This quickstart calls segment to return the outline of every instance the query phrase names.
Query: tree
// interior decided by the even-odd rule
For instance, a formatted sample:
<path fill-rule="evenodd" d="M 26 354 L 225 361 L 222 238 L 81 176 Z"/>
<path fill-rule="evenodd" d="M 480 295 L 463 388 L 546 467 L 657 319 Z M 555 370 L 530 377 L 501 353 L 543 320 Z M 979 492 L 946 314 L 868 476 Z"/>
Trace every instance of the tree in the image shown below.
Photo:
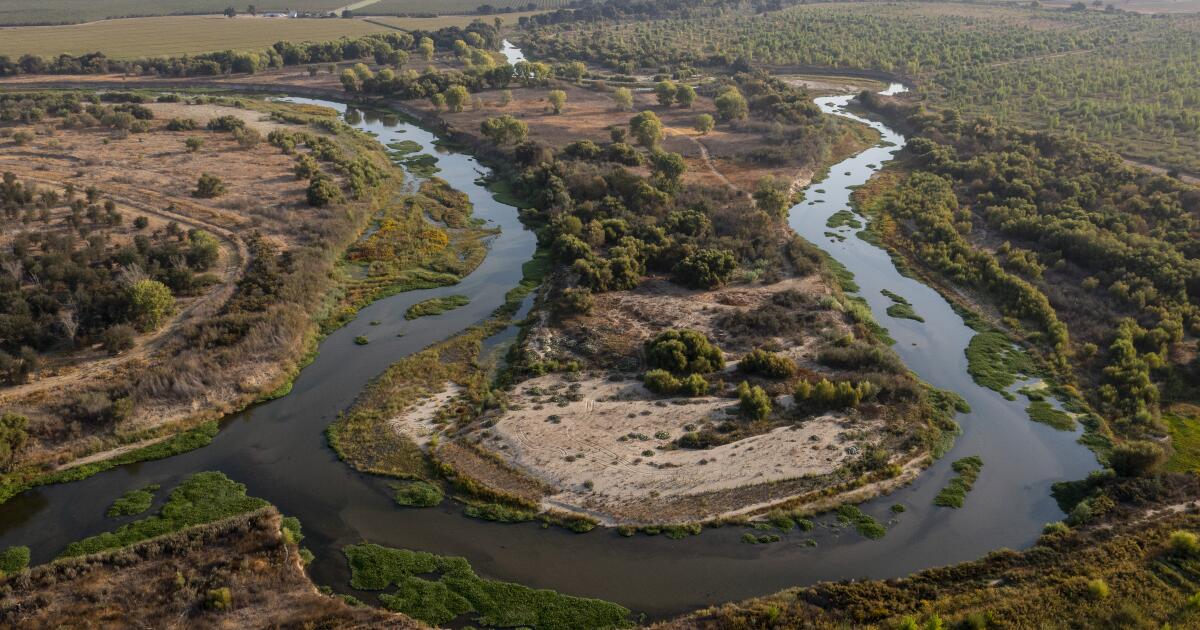
<path fill-rule="evenodd" d="M 700 332 L 686 329 L 661 331 L 653 340 L 646 343 L 645 348 L 646 361 L 650 367 L 663 369 L 673 374 L 698 374 L 711 373 L 724 367 L 723 353 Z"/>
<path fill-rule="evenodd" d="M 0 418 L 0 470 L 9 471 L 17 455 L 26 443 L 28 438 L 26 417 L 12 412 L 5 412 Z"/>
<path fill-rule="evenodd" d="M 560 114 L 567 100 L 567 94 L 562 90 L 552 90 L 548 93 L 547 97 L 555 114 Z"/>
<path fill-rule="evenodd" d="M 737 393 L 739 400 L 739 410 L 742 416 L 753 421 L 759 421 L 767 419 L 771 412 L 771 399 L 761 386 L 752 386 L 744 381 L 737 386 Z"/>
<path fill-rule="evenodd" d="M 340 76 L 340 80 L 345 92 L 357 92 L 361 90 L 361 81 L 358 75 L 353 69 L 348 68 L 343 70 Z"/>
<path fill-rule="evenodd" d="M 640 113 L 633 117 L 630 122 L 630 130 L 639 143 L 648 148 L 654 148 L 662 138 L 664 134 L 662 122 L 654 112 L 648 110 Z"/>
<path fill-rule="evenodd" d="M 250 3 L 247 7 L 246 11 L 249 15 L 256 16 L 257 14 L 257 10 L 256 5 Z"/>
<path fill-rule="evenodd" d="M 619 111 L 630 111 L 633 106 L 633 92 L 628 88 L 620 87 L 615 90 L 612 97 Z"/>
<path fill-rule="evenodd" d="M 446 104 L 451 112 L 459 113 L 463 111 L 466 103 L 470 100 L 470 95 L 466 87 L 459 85 L 455 85 L 446 90 L 444 94 Z"/>
<path fill-rule="evenodd" d="M 745 119 L 749 113 L 748 103 L 739 90 L 733 86 L 728 86 L 722 90 L 715 100 L 719 119 L 726 122 L 734 120 Z"/>
<path fill-rule="evenodd" d="M 783 217 L 791 204 L 787 186 L 772 176 L 767 176 L 759 180 L 753 197 L 759 209 L 773 216 Z"/>
<path fill-rule="evenodd" d="M 432 60 L 436 49 L 433 40 L 428 37 L 422 37 L 417 48 L 418 52 L 423 59 L 427 61 Z"/>
<path fill-rule="evenodd" d="M 209 173 L 202 173 L 198 180 L 197 186 L 196 190 L 191 194 L 198 198 L 214 198 L 224 193 L 226 189 L 221 179 Z"/>
<path fill-rule="evenodd" d="M 1125 477 L 1135 477 L 1146 476 L 1153 472 L 1161 462 L 1164 456 L 1163 449 L 1153 442 L 1145 441 L 1131 441 L 1116 445 L 1109 456 L 1109 464 L 1118 475 Z"/>
<path fill-rule="evenodd" d="M 141 279 L 128 288 L 128 299 L 131 317 L 138 329 L 144 332 L 149 332 L 158 328 L 174 309 L 175 301 L 168 287 L 158 281 L 150 279 Z"/>
<path fill-rule="evenodd" d="M 230 18 L 234 18 L 237 14 L 237 10 L 232 6 L 228 6 L 223 13 L 226 17 Z"/>
<path fill-rule="evenodd" d="M 655 87 L 656 96 L 659 104 L 665 107 L 669 107 L 675 100 L 678 88 L 676 84 L 669 80 L 662 80 Z"/>
<path fill-rule="evenodd" d="M 481 133 L 497 145 L 516 144 L 524 141 L 528 134 L 528 125 L 508 114 L 500 117 L 488 118 L 481 124 Z"/>
<path fill-rule="evenodd" d="M 706 135 L 714 129 L 715 125 L 715 119 L 709 114 L 706 113 L 698 115 L 694 124 L 694 129 L 703 135 Z"/>
<path fill-rule="evenodd" d="M 673 193 L 678 190 L 682 176 L 686 171 L 686 163 L 681 155 L 677 153 L 657 151 L 652 155 L 653 172 L 656 186 L 662 190 Z"/>
<path fill-rule="evenodd" d="M 691 85 L 683 84 L 679 86 L 674 98 L 683 108 L 691 108 L 697 97 L 695 89 Z"/>
<path fill-rule="evenodd" d="M 728 281 L 736 267 L 736 260 L 732 252 L 728 250 L 702 249 L 692 254 L 687 256 L 672 269 L 674 281 L 694 289 L 710 289 L 721 285 Z"/>

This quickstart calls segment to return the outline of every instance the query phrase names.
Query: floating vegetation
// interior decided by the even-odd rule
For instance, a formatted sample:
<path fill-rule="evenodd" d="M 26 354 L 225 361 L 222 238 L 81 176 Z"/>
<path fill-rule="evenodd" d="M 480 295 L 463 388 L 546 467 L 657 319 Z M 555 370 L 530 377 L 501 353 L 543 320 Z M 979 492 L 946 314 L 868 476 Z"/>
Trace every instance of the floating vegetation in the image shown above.
<path fill-rule="evenodd" d="M 858 532 L 865 537 L 873 540 L 881 538 L 886 534 L 886 528 L 872 517 L 864 513 L 856 505 L 841 505 L 837 510 L 837 518 L 840 523 L 853 525 Z"/>
<path fill-rule="evenodd" d="M 847 209 L 842 209 L 832 214 L 826 222 L 826 226 L 830 228 L 847 227 L 854 229 L 861 229 L 863 225 L 854 212 Z"/>
<path fill-rule="evenodd" d="M 1010 400 L 1016 398 L 1006 390 L 1015 383 L 1018 374 L 1030 375 L 1034 373 L 1034 365 L 1032 360 L 1024 351 L 1017 347 L 1000 331 L 991 330 L 978 333 L 972 338 L 965 350 L 968 361 L 968 372 L 978 384 L 1001 393 Z"/>
<path fill-rule="evenodd" d="M 155 494 L 161 486 L 153 484 L 144 488 L 130 491 L 115 500 L 108 510 L 106 515 L 113 518 L 140 514 L 148 510 L 151 506 Z"/>
<path fill-rule="evenodd" d="M 1074 429 L 1076 424 L 1074 418 L 1069 414 L 1063 411 L 1056 409 L 1048 402 L 1044 400 L 1035 400 L 1028 406 L 1026 411 L 1030 419 L 1036 422 L 1046 424 L 1058 430 L 1069 431 Z"/>
<path fill-rule="evenodd" d="M 434 298 L 420 302 L 409 307 L 406 311 L 404 316 L 406 320 L 413 320 L 421 317 L 437 315 L 466 305 L 470 303 L 470 298 L 462 295 L 453 295 Z"/>
<path fill-rule="evenodd" d="M 896 318 L 908 319 L 924 323 L 924 318 L 916 313 L 910 302 L 903 297 L 887 289 L 882 289 L 881 292 L 884 296 L 889 298 L 894 303 L 886 309 L 886 313 L 890 316 Z"/>
<path fill-rule="evenodd" d="M 437 485 L 424 481 L 410 481 L 412 482 L 394 483 L 390 485 L 394 491 L 394 499 L 399 505 L 407 507 L 432 507 L 441 503 L 445 497 L 442 491 Z"/>
<path fill-rule="evenodd" d="M 964 503 L 966 493 L 970 491 L 977 479 L 983 463 L 979 456 L 970 456 L 952 462 L 952 468 L 958 475 L 950 481 L 948 485 L 934 498 L 934 504 L 939 506 L 955 508 L 961 508 Z"/>

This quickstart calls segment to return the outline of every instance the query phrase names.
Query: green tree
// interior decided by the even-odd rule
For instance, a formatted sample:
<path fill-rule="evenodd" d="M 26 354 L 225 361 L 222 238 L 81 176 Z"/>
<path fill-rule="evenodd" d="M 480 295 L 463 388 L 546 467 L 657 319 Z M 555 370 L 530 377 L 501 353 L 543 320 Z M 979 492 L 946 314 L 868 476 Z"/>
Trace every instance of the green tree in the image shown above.
<path fill-rule="evenodd" d="M 128 288 L 128 299 L 132 322 L 143 332 L 149 332 L 157 329 L 174 310 L 175 300 L 169 288 L 161 282 L 150 279 L 144 279 L 136 282 Z"/>
<path fill-rule="evenodd" d="M 1126 477 L 1135 477 L 1146 476 L 1154 472 L 1164 458 L 1164 453 L 1161 447 L 1151 441 L 1131 441 L 1119 444 L 1113 448 L 1109 458 L 1109 464 L 1117 474 Z"/>
<path fill-rule="evenodd" d="M 634 100 L 632 91 L 628 88 L 620 87 L 614 90 L 612 97 L 619 111 L 630 111 L 633 107 Z"/>
<path fill-rule="evenodd" d="M 673 277 L 676 282 L 693 289 L 710 289 L 721 285 L 728 281 L 736 267 L 736 259 L 730 250 L 702 249 L 686 257 L 676 264 L 672 271 Z"/>
<path fill-rule="evenodd" d="M 470 99 L 470 94 L 466 87 L 459 85 L 455 85 L 446 90 L 444 94 L 446 104 L 450 111 L 457 113 L 462 112 L 466 104 Z"/>
<path fill-rule="evenodd" d="M 567 95 L 565 91 L 561 90 L 552 90 L 548 92 L 547 97 L 555 114 L 560 114 L 562 111 L 567 101 Z"/>
<path fill-rule="evenodd" d="M 710 114 L 704 113 L 706 114 L 700 114 L 695 120 L 694 129 L 703 135 L 706 135 L 712 131 L 715 127 L 715 120 Z"/>
<path fill-rule="evenodd" d="M 681 179 L 686 170 L 687 166 L 682 156 L 678 153 L 658 151 L 653 154 L 652 161 L 655 185 L 662 190 L 673 193 L 679 189 Z"/>
<path fill-rule="evenodd" d="M 630 122 L 630 130 L 639 143 L 648 148 L 654 148 L 663 137 L 664 133 L 664 128 L 662 122 L 654 112 L 646 110 L 633 117 Z"/>
<path fill-rule="evenodd" d="M 659 104 L 665 107 L 672 105 L 675 100 L 678 89 L 678 86 L 673 82 L 669 80 L 662 80 L 655 87 L 655 93 Z"/>
<path fill-rule="evenodd" d="M 683 108 L 691 108 L 697 97 L 696 91 L 691 85 L 685 84 L 681 84 L 678 89 L 675 95 L 675 99 Z"/>
<path fill-rule="evenodd" d="M 734 120 L 739 120 L 747 118 L 749 113 L 748 103 L 739 90 L 733 86 L 728 86 L 722 90 L 715 100 L 719 119 L 726 122 Z"/>
<path fill-rule="evenodd" d="M 433 40 L 428 37 L 422 37 L 417 47 L 418 53 L 423 59 L 427 61 L 432 60 L 435 52 L 435 46 Z"/>
<path fill-rule="evenodd" d="M 783 217 L 790 206 L 790 199 L 786 185 L 780 182 L 772 176 L 767 176 L 759 180 L 753 197 L 759 209 L 773 216 Z"/>
<path fill-rule="evenodd" d="M 497 145 L 514 144 L 524 141 L 528 134 L 528 125 L 508 114 L 503 116 L 487 118 L 481 125 L 481 133 Z"/>

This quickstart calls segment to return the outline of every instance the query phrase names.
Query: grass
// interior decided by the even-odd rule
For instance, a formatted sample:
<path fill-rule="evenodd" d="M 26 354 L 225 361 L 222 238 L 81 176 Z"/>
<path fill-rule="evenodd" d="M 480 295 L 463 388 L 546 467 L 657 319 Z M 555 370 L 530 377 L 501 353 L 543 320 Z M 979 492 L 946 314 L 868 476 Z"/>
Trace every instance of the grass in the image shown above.
<path fill-rule="evenodd" d="M 129 523 L 112 532 L 107 532 L 72 543 L 60 554 L 59 558 L 81 556 L 121 547 L 197 525 L 211 522 L 258 509 L 269 505 L 265 500 L 246 496 L 246 486 L 231 480 L 221 472 L 201 472 L 190 476 L 172 491 L 168 500 L 156 515 Z"/>
<path fill-rule="evenodd" d="M 972 488 L 983 465 L 981 458 L 977 456 L 970 456 L 952 462 L 952 468 L 958 475 L 952 479 L 945 488 L 936 495 L 933 501 L 935 505 L 954 508 L 961 508 L 964 504 L 966 495 Z"/>
<path fill-rule="evenodd" d="M 865 537 L 873 540 L 881 538 L 886 534 L 886 528 L 871 516 L 864 513 L 857 506 L 848 504 L 840 506 L 837 510 L 837 517 L 839 521 L 843 523 L 852 524 L 859 533 Z"/>
<path fill-rule="evenodd" d="M 890 317 L 908 319 L 924 323 L 924 318 L 916 313 L 910 302 L 903 297 L 887 289 L 882 289 L 880 292 L 894 303 L 885 310 Z"/>
<path fill-rule="evenodd" d="M 968 361 L 968 371 L 977 384 L 992 389 L 1005 395 L 1009 399 L 1014 398 L 1006 390 L 1015 383 L 1018 374 L 1032 375 L 1036 372 L 1033 361 L 1024 351 L 1018 348 L 1001 332 L 992 330 L 976 333 L 965 350 Z"/>
<path fill-rule="evenodd" d="M 0 54 L 15 58 L 27 54 L 49 57 L 65 53 L 75 55 L 99 51 L 113 59 L 135 59 L 164 56 L 175 56 L 227 50 L 256 51 L 264 49 L 279 41 L 332 41 L 345 36 L 354 37 L 368 34 L 390 32 L 390 28 L 356 19 L 230 19 L 220 16 L 175 16 L 125 19 L 73 25 L 36 27 L 17 27 L 0 30 Z"/>
<path fill-rule="evenodd" d="M 105 515 L 113 518 L 140 514 L 146 511 L 151 507 L 154 497 L 160 486 L 154 484 L 141 489 L 129 491 L 114 501 Z"/>
<path fill-rule="evenodd" d="M 470 304 L 470 298 L 462 295 L 452 295 L 429 299 L 410 306 L 405 313 L 405 320 L 411 320 L 423 317 L 438 315 Z"/>
<path fill-rule="evenodd" d="M 1075 421 L 1073 417 L 1067 413 L 1054 408 L 1051 404 L 1043 400 L 1034 400 L 1027 408 L 1027 413 L 1031 420 L 1048 425 L 1056 429 L 1066 431 L 1075 429 Z"/>
<path fill-rule="evenodd" d="M 625 627 L 631 625 L 628 620 L 629 610 L 616 604 L 600 600 L 568 596 L 549 590 L 536 590 L 518 584 L 480 578 L 464 558 L 440 556 L 429 553 L 388 548 L 372 544 L 350 545 L 343 549 L 351 569 L 351 586 L 357 589 L 379 591 L 395 586 L 396 592 L 380 594 L 380 600 L 388 609 L 405 614 L 432 625 L 443 625 L 469 614 L 476 624 L 489 627 L 533 627 L 543 630 Z"/>
<path fill-rule="evenodd" d="M 407 507 L 432 507 L 441 503 L 444 498 L 443 492 L 437 485 L 423 481 L 412 481 L 412 482 L 392 484 L 395 500 L 399 505 Z"/>
<path fill-rule="evenodd" d="M 1173 409 L 1169 412 L 1163 414 L 1163 419 L 1167 426 L 1171 437 L 1172 454 L 1166 465 L 1167 469 L 1174 472 L 1200 471 L 1200 417 L 1179 412 Z"/>
<path fill-rule="evenodd" d="M 84 2 L 77 0 L 5 0 L 0 5 L 0 24 L 65 24 L 131 16 L 145 16 L 219 14 L 229 5 L 236 6 L 239 12 L 244 10 L 244 4 L 231 3 L 226 0 L 88 0 Z M 302 11 L 332 9 L 345 4 L 339 0 L 290 0 L 286 2 L 258 4 L 260 13 L 288 8 Z"/>

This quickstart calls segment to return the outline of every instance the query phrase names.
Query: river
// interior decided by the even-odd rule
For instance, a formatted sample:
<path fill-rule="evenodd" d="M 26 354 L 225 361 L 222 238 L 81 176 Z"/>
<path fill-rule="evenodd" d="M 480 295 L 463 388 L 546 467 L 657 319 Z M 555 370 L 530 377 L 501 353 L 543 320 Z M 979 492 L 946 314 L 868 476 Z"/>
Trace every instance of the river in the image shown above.
<path fill-rule="evenodd" d="M 369 114 L 347 116 L 357 127 L 376 134 L 383 143 L 411 139 L 439 158 L 440 176 L 471 197 L 477 216 L 502 229 L 483 264 L 456 286 L 405 293 L 375 302 L 322 342 L 316 361 L 302 371 L 289 395 L 228 417 L 211 445 L 173 458 L 119 467 L 79 482 L 33 489 L 0 506 L 0 546 L 30 545 L 35 563 L 49 561 L 70 541 L 112 529 L 129 520 L 105 518 L 106 507 L 120 494 L 155 482 L 163 486 L 155 505 L 187 474 L 218 469 L 303 523 L 307 546 L 317 554 L 309 570 L 315 582 L 351 593 L 341 546 L 362 541 L 466 557 L 482 576 L 615 601 L 653 618 L 823 580 L 899 576 L 919 569 L 973 559 L 1000 547 L 1021 548 L 1034 543 L 1044 523 L 1063 517 L 1049 494 L 1051 482 L 1081 478 L 1098 466 L 1091 453 L 1075 442 L 1078 436 L 1027 420 L 1023 396 L 1012 402 L 974 383 L 966 372 L 965 347 L 973 333 L 935 291 L 898 273 L 885 251 L 852 236 L 839 241 L 825 237 L 827 216 L 847 207 L 851 187 L 862 184 L 905 143 L 903 137 L 877 122 L 864 120 L 845 111 L 849 95 L 817 100 L 825 112 L 856 119 L 877 129 L 889 145 L 875 146 L 834 166 L 826 178 L 809 186 L 808 201 L 791 210 L 791 227 L 852 270 L 874 314 L 896 340 L 896 351 L 922 379 L 964 396 L 974 411 L 958 416 L 964 431 L 950 452 L 909 486 L 860 507 L 890 527 L 885 538 L 871 542 L 848 528 L 820 526 L 810 533 L 789 533 L 778 544 L 750 545 L 741 542 L 742 528 L 706 529 L 701 535 L 678 540 L 640 535 L 628 539 L 603 528 L 584 535 L 533 524 L 502 525 L 465 518 L 453 502 L 420 511 L 395 506 L 385 479 L 352 471 L 329 450 L 322 432 L 368 382 L 396 360 L 446 338 L 485 318 L 520 279 L 521 264 L 532 255 L 536 239 L 518 222 L 516 210 L 493 199 L 477 180 L 488 171 L 471 157 L 435 146 L 433 134 L 405 121 Z M 949 461 L 967 455 L 981 455 L 983 470 L 963 509 L 935 508 L 930 501 L 952 476 Z M 404 321 L 404 310 L 418 301 L 451 293 L 471 296 L 470 305 L 435 317 Z M 883 287 L 906 297 L 926 320 L 924 324 L 887 316 Z M 347 113 L 345 104 L 307 99 L 289 99 L 329 106 Z M 888 507 L 902 503 L 908 510 L 897 516 Z M 369 336 L 370 345 L 354 345 L 357 335 Z"/>

